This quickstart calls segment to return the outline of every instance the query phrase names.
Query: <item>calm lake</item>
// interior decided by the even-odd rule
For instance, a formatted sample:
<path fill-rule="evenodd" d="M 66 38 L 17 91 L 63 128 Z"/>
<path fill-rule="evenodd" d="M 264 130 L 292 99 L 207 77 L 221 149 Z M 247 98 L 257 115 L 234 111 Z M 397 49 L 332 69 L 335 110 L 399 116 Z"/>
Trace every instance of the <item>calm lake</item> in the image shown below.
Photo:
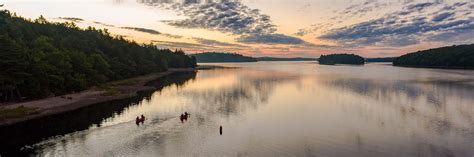
<path fill-rule="evenodd" d="M 196 73 L 179 73 L 151 83 L 163 89 L 152 93 L 141 93 L 140 97 L 90 106 L 79 110 L 1 129 L 1 155 L 78 156 L 362 156 L 453 156 L 474 157 L 474 71 L 404 68 L 380 64 L 368 64 L 364 66 L 329 66 L 319 65 L 314 62 L 256 62 L 258 63 L 214 64 L 240 68 L 232 69 L 203 70 Z M 135 125 L 135 117 L 144 114 L 148 119 L 142 126 Z M 186 111 L 191 114 L 190 118 L 182 123 L 179 119 L 179 115 Z M 223 134 L 219 135 L 219 126 L 223 126 Z"/>

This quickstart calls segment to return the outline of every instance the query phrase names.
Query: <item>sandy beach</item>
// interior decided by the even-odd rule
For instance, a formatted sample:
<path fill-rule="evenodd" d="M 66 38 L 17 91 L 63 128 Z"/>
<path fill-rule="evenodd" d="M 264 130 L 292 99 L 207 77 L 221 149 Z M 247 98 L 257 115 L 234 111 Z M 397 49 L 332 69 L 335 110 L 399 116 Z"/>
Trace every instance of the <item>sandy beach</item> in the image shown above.
<path fill-rule="evenodd" d="M 113 86 L 115 93 L 113 94 L 108 94 L 107 91 L 102 88 L 94 86 L 89 89 L 80 92 L 59 96 L 42 99 L 9 104 L 0 106 L 4 109 L 14 109 L 22 106 L 31 109 L 35 110 L 24 116 L 12 118 L 8 118 L 0 119 L 0 126 L 8 125 L 33 119 L 74 110 L 90 105 L 114 100 L 118 100 L 136 96 L 138 92 L 151 90 L 155 90 L 155 87 L 148 86 L 144 85 L 148 82 L 176 72 L 185 71 L 193 71 L 200 68 L 191 69 L 169 69 L 168 71 L 141 76 L 124 80 L 115 81 L 104 84 Z"/>

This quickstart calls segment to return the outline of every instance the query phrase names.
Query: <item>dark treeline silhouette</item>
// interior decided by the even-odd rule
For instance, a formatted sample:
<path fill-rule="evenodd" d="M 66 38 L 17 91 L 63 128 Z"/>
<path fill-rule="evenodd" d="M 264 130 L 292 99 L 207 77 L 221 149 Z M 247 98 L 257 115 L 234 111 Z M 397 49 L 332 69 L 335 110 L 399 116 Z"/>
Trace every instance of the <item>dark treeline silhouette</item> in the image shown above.
<path fill-rule="evenodd" d="M 290 58 L 268 57 L 255 57 L 245 56 L 240 54 L 234 53 L 214 52 L 205 52 L 203 53 L 193 54 L 194 57 L 196 57 L 197 62 L 204 63 L 208 63 L 229 62 L 247 62 L 268 61 L 315 61 L 318 59 L 314 58 L 304 58 L 300 57 Z"/>
<path fill-rule="evenodd" d="M 399 57 L 394 60 L 393 65 L 397 66 L 418 67 L 443 68 L 453 68 L 470 69 L 474 69 L 474 44 L 469 45 L 464 45 L 444 47 L 426 50 L 420 51 L 413 53 L 406 54 Z"/>
<path fill-rule="evenodd" d="M 168 49 L 159 49 L 153 45 L 141 45 L 125 39 L 121 36 L 113 37 L 106 29 L 101 30 L 90 27 L 86 29 L 80 29 L 73 23 L 55 23 L 49 22 L 42 16 L 34 20 L 29 20 L 18 16 L 7 11 L 0 11 L 0 68 L 0 101 L 5 101 L 23 99 L 33 99 L 79 91 L 107 81 L 123 79 L 156 72 L 165 71 L 170 68 L 196 67 L 195 57 L 190 57 L 180 50 L 172 51 Z"/>
<path fill-rule="evenodd" d="M 287 58 L 271 57 L 257 57 L 255 58 L 259 61 L 315 61 L 318 59 L 314 58 L 305 58 L 299 57 L 291 58 Z"/>
<path fill-rule="evenodd" d="M 385 57 L 381 58 L 366 58 L 365 61 L 368 62 L 394 62 L 392 61 L 396 58 L 394 57 Z"/>
<path fill-rule="evenodd" d="M 319 64 L 331 65 L 338 64 L 346 64 L 361 65 L 365 63 L 365 59 L 362 57 L 357 55 L 351 54 L 331 54 L 329 55 L 321 55 L 319 59 L 318 58 Z"/>
<path fill-rule="evenodd" d="M 226 62 L 256 62 L 258 61 L 254 58 L 235 53 L 229 53 L 211 52 L 203 52 L 205 53 L 193 54 L 193 55 L 196 59 L 197 62 L 203 63 L 207 63 Z"/>

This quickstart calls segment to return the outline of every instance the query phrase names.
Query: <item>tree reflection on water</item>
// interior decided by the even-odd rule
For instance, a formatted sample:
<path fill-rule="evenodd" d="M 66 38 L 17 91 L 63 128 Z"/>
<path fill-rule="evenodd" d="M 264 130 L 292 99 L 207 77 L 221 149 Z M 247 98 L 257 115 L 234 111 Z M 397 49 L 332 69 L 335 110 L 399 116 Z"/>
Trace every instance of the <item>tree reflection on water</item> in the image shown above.
<path fill-rule="evenodd" d="M 65 134 L 88 129 L 92 127 L 101 127 L 104 120 L 115 115 L 119 115 L 129 107 L 139 104 L 140 101 L 145 101 L 150 100 L 150 96 L 156 91 L 140 92 L 137 96 L 121 100 L 118 100 L 91 105 L 80 109 L 60 114 L 49 116 L 42 118 L 8 126 L 0 127 L 0 137 L 1 145 L 0 149 L 1 155 L 14 156 L 23 156 L 32 153 L 32 150 L 27 147 L 21 148 L 24 146 L 34 144 L 40 141 L 53 136 Z M 180 72 L 149 82 L 147 85 L 156 87 L 158 91 L 168 86 L 181 86 L 196 78 L 196 72 Z"/>

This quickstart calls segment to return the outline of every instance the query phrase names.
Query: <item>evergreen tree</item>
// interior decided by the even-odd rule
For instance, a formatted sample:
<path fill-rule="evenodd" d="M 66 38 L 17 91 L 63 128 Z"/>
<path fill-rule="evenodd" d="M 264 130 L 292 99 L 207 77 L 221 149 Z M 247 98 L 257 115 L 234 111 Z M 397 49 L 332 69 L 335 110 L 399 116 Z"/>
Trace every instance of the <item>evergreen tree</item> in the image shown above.
<path fill-rule="evenodd" d="M 120 36 L 114 38 L 106 29 L 102 30 L 91 27 L 80 29 L 73 23 L 53 23 L 48 21 L 42 16 L 32 21 L 14 15 L 7 11 L 0 11 L 0 68 L 0 91 L 1 101 L 16 100 L 23 97 L 29 99 L 42 98 L 48 96 L 64 94 L 85 89 L 91 86 L 113 80 L 123 79 L 151 73 L 165 71 L 169 68 L 181 68 L 196 67 L 195 59 L 187 55 L 181 49 L 174 52 L 168 49 L 159 49 L 154 45 L 141 45 Z"/>

